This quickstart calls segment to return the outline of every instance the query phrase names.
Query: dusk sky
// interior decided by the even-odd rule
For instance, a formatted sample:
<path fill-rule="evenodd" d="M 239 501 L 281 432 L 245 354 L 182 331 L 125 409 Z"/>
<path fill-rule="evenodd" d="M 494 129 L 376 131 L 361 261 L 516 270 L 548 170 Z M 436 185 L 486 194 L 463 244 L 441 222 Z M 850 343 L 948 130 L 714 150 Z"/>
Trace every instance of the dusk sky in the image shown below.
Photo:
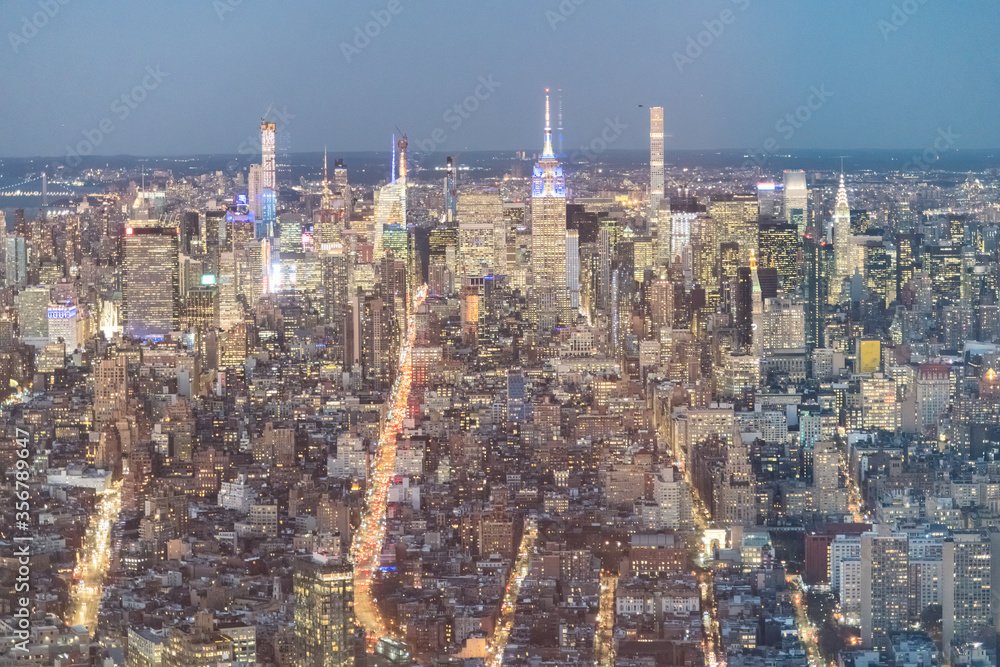
<path fill-rule="evenodd" d="M 60 156 L 87 136 L 100 139 L 97 154 L 159 155 L 233 153 L 258 132 L 259 119 L 270 105 L 281 112 L 275 120 L 289 132 L 292 152 L 385 150 L 397 125 L 415 142 L 437 138 L 437 150 L 540 149 L 545 86 L 563 89 L 565 153 L 591 141 L 611 123 L 617 126 L 611 148 L 648 148 L 648 106 L 663 105 L 668 148 L 757 148 L 772 138 L 780 148 L 923 148 L 949 127 L 957 148 L 1000 148 L 1000 9 L 995 2 L 938 0 L 803 2 L 799 0 L 743 0 L 608 2 L 597 0 L 470 1 L 184 0 L 137 2 L 133 0 L 4 0 L 0 5 L 3 42 L 0 46 L 0 156 Z M 464 103 L 476 109 L 462 116 L 448 109 Z M 791 124 L 783 117 L 797 112 L 806 120 Z"/>

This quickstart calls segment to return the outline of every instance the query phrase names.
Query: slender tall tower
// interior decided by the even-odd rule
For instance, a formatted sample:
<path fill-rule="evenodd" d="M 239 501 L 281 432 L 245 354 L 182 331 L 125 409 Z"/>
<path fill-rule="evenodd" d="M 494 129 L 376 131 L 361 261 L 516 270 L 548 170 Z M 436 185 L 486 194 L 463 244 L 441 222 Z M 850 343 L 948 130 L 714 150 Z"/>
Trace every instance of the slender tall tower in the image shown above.
<path fill-rule="evenodd" d="M 548 89 L 546 90 L 545 125 L 543 152 L 533 170 L 532 187 L 532 270 L 536 303 L 535 322 L 540 331 L 545 331 L 561 322 L 566 323 L 573 321 L 566 281 L 566 223 L 565 180 L 562 168 L 553 151 Z"/>
<path fill-rule="evenodd" d="M 843 172 L 840 177 L 839 187 L 837 192 L 834 213 L 834 244 L 836 268 L 836 279 L 833 289 L 839 294 L 842 281 L 853 273 L 851 258 L 850 237 L 850 211 Z"/>
<path fill-rule="evenodd" d="M 262 215 L 257 227 L 257 237 L 272 236 L 276 219 L 277 196 L 275 142 L 276 127 L 274 123 L 262 121 L 261 128 L 262 161 L 261 168 L 261 181 Z"/>
<path fill-rule="evenodd" d="M 803 238 L 804 271 L 803 280 L 805 307 L 805 340 L 807 352 L 811 353 L 813 349 L 825 347 L 825 314 L 829 299 L 830 268 L 829 254 L 829 246 L 820 235 L 813 223 L 809 228 Z"/>
<path fill-rule="evenodd" d="M 659 208 L 659 204 L 664 195 L 664 152 L 663 107 L 650 107 L 650 206 L 651 216 L 655 217 Z"/>
<path fill-rule="evenodd" d="M 457 224 L 457 195 L 456 172 L 452 156 L 447 156 L 447 164 L 444 191 L 445 202 L 446 218 L 445 222 L 450 226 Z"/>
<path fill-rule="evenodd" d="M 384 235 L 387 226 L 395 225 L 397 229 L 406 229 L 406 153 L 407 141 L 405 134 L 398 143 L 394 142 L 392 153 L 391 174 L 390 183 L 378 189 L 375 204 L 375 222 L 373 233 L 374 258 L 377 262 L 385 256 Z M 399 167 L 397 173 L 396 160 L 397 148 L 399 153 Z"/>
<path fill-rule="evenodd" d="M 751 343 L 751 354 L 759 358 L 763 355 L 763 308 L 762 293 L 757 268 L 757 261 L 755 255 L 751 253 L 750 260 L 751 278 L 752 282 L 751 303 L 751 326 L 752 330 Z"/>
<path fill-rule="evenodd" d="M 562 90 L 558 89 L 558 96 L 557 121 L 557 137 L 558 155 L 563 157 L 563 135 L 562 94 Z"/>

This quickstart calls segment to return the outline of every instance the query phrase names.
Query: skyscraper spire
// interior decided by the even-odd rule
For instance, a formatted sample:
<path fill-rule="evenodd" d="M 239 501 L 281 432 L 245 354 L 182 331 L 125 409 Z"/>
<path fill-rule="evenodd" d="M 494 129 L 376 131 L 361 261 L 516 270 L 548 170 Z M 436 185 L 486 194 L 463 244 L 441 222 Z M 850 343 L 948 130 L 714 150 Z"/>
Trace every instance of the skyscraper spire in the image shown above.
<path fill-rule="evenodd" d="M 559 146 L 560 156 L 563 155 L 563 129 L 562 106 L 562 89 L 558 89 L 557 130 L 557 145 Z"/>
<path fill-rule="evenodd" d="M 851 241 L 850 210 L 844 176 L 842 172 L 836 197 L 833 219 L 833 229 L 836 272 L 835 284 L 831 288 L 831 298 L 839 298 L 843 281 L 853 275 L 854 271 L 851 248 Z"/>
<path fill-rule="evenodd" d="M 658 215 L 660 203 L 664 196 L 664 148 L 663 107 L 650 107 L 650 191 L 649 196 L 650 216 L 655 219 Z"/>
<path fill-rule="evenodd" d="M 567 264 L 566 191 L 563 169 L 553 152 L 549 96 L 546 88 L 544 150 L 533 169 L 532 182 L 531 225 L 532 249 L 533 303 L 529 317 L 540 332 L 549 332 L 560 323 L 568 325 L 576 322 L 569 295 L 567 280 Z"/>
<path fill-rule="evenodd" d="M 552 142 L 552 137 L 550 115 L 549 88 L 546 88 L 545 113 L 545 127 L 543 152 L 541 157 L 554 157 Z"/>
<path fill-rule="evenodd" d="M 841 207 L 845 207 L 849 216 L 849 204 L 846 189 L 843 171 L 840 176 L 839 188 L 836 197 L 836 202 L 835 211 Z"/>

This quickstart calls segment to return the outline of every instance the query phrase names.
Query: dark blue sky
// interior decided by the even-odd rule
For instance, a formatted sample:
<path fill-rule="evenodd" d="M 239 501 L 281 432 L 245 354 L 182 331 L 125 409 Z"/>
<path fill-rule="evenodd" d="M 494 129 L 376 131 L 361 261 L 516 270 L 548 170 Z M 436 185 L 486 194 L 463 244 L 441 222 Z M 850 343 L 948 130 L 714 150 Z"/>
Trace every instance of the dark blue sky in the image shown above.
<path fill-rule="evenodd" d="M 540 148 L 544 87 L 563 88 L 566 154 L 604 134 L 614 148 L 648 147 L 648 112 L 637 105 L 664 105 L 669 148 L 760 148 L 770 139 L 777 148 L 925 148 L 950 126 L 954 148 L 1000 148 L 1000 7 L 988 0 L 843 0 L 816 2 L 797 0 L 647 0 L 621 3 L 596 0 L 167 0 L 3 0 L 0 4 L 0 156 L 64 155 L 81 141 L 97 143 L 95 153 L 148 155 L 239 152 L 269 105 L 286 112 L 292 151 L 386 149 L 395 125 L 416 141 L 444 150 Z M 464 117 L 449 109 L 477 92 L 481 78 L 500 83 L 491 93 L 480 86 L 478 108 Z M 386 25 L 369 24 L 370 43 L 354 38 L 373 18 L 378 12 Z M 814 90 L 832 93 L 826 100 L 810 96 Z M 781 119 L 799 110 L 794 123 Z"/>

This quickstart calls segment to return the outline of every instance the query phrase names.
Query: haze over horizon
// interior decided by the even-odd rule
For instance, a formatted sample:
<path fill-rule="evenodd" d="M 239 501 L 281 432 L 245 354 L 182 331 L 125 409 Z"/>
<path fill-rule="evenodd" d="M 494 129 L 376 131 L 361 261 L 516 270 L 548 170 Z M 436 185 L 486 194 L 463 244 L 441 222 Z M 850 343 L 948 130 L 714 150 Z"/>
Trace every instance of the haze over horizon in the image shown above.
<path fill-rule="evenodd" d="M 1000 126 L 984 122 L 1000 111 L 1000 88 L 996 68 L 1000 45 L 992 36 L 996 5 L 981 1 L 956 4 L 846 1 L 828 5 L 720 0 L 696 4 L 638 2 L 624 8 L 577 0 L 505 3 L 495 6 L 446 1 L 427 6 L 404 0 L 385 0 L 345 5 L 306 1 L 291 7 L 273 1 L 227 0 L 137 4 L 119 0 L 90 4 L 56 1 L 45 15 L 39 0 L 17 0 L 0 4 L 0 23 L 6 27 L 0 58 L 4 89 L 0 110 L 8 129 L 0 139 L 0 157 L 64 156 L 82 143 L 98 155 L 169 156 L 241 153 L 266 111 L 285 133 L 292 153 L 386 150 L 397 127 L 426 150 L 539 150 L 541 142 L 545 88 L 562 89 L 565 154 L 604 136 L 609 149 L 648 149 L 648 106 L 664 106 L 667 150 L 762 150 L 843 149 L 918 149 L 932 144 L 942 131 L 953 135 L 952 149 L 1000 148 Z M 257 46 L 266 28 L 268 49 Z"/>

